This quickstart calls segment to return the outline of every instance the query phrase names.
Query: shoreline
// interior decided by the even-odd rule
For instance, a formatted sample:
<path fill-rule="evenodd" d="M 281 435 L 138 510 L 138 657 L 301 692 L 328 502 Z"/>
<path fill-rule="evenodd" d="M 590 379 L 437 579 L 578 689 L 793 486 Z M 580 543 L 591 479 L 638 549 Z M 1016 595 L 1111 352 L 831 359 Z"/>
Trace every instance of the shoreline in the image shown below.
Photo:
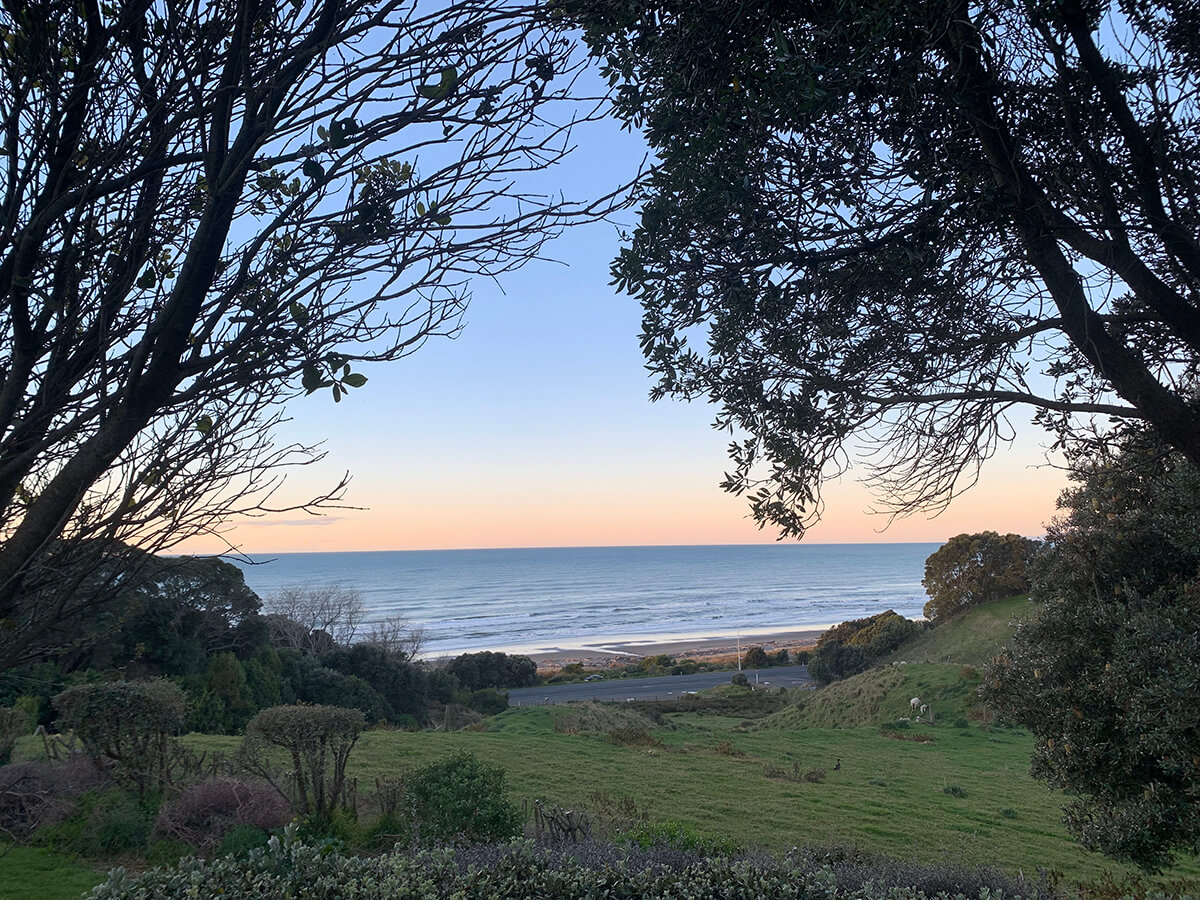
<path fill-rule="evenodd" d="M 829 626 L 802 626 L 794 629 L 777 629 L 733 634 L 711 634 L 620 637 L 580 640 L 567 640 L 555 645 L 498 645 L 491 649 L 512 654 L 528 656 L 542 669 L 556 669 L 572 663 L 581 663 L 588 668 L 603 668 L 635 662 L 645 657 L 663 654 L 678 658 L 699 660 L 716 659 L 736 656 L 739 644 L 743 653 L 748 647 L 761 646 L 768 653 L 784 649 L 811 648 Z M 447 651 L 431 658 L 451 658 L 461 653 L 482 652 L 484 648 Z"/>

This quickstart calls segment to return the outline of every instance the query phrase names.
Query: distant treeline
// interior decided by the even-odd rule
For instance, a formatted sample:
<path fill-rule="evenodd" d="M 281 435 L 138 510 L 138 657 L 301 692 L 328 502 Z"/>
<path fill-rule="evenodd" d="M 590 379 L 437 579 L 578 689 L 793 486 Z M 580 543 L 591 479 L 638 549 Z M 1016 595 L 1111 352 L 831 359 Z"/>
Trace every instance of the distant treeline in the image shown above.
<path fill-rule="evenodd" d="M 291 588 L 284 607 L 292 616 L 273 611 L 246 585 L 240 568 L 216 558 L 149 558 L 121 594 L 75 626 L 70 637 L 39 660 L 0 673 L 0 707 L 16 706 L 43 725 L 51 725 L 56 714 L 50 698 L 74 684 L 111 679 L 165 677 L 183 689 L 187 700 L 186 729 L 211 733 L 239 733 L 258 711 L 281 704 L 310 703 L 361 709 L 368 722 L 416 728 L 452 705 L 492 714 L 508 704 L 495 689 L 537 684 L 536 666 L 529 658 L 498 653 L 470 653 L 439 667 L 414 660 L 420 635 L 353 628 L 361 611 L 352 592 Z"/>

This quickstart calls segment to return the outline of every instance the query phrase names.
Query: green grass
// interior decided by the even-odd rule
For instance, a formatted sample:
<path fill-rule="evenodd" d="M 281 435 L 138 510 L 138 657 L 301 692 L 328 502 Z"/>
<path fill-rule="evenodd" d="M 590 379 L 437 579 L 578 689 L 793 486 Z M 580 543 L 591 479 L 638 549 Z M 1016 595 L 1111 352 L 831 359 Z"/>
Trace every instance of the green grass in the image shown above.
<path fill-rule="evenodd" d="M 858 845 L 901 857 L 933 861 L 949 859 L 1032 872 L 1041 867 L 1059 870 L 1072 882 L 1126 870 L 1077 847 L 1059 822 L 1062 795 L 1050 792 L 1027 775 L 1032 738 L 1010 731 L 916 726 L 904 733 L 933 735 L 931 744 L 888 738 L 879 727 L 767 729 L 733 718 L 684 713 L 668 714 L 672 727 L 652 730 L 663 746 L 646 749 L 617 746 L 595 736 L 555 734 L 547 708 L 520 708 L 498 716 L 493 731 L 445 733 L 370 732 L 362 737 L 351 761 L 351 773 L 367 786 L 379 775 L 394 775 L 464 748 L 505 769 L 513 796 L 578 807 L 593 792 L 632 796 L 654 819 L 679 821 L 708 836 L 732 838 L 779 853 L 799 844 L 830 841 Z M 825 769 L 823 783 L 779 781 L 764 777 L 764 766 L 771 761 L 790 769 L 794 760 L 804 770 Z M 229 751 L 237 744 L 233 738 L 193 737 L 196 746 Z M 721 741 L 729 741 L 740 757 L 717 751 Z M 958 797 L 942 792 L 947 785 L 958 785 L 966 795 Z M 1194 863 L 1175 874 L 1200 875 Z"/>
<path fill-rule="evenodd" d="M 904 645 L 884 660 L 884 664 L 897 661 L 983 666 L 987 664 L 1014 632 L 1012 621 L 1028 618 L 1033 615 L 1034 605 L 1027 596 L 1019 596 L 977 606 L 924 632 Z"/>
<path fill-rule="evenodd" d="M 0 900 L 65 900 L 79 897 L 103 879 L 103 874 L 66 856 L 35 848 L 0 844 Z"/>

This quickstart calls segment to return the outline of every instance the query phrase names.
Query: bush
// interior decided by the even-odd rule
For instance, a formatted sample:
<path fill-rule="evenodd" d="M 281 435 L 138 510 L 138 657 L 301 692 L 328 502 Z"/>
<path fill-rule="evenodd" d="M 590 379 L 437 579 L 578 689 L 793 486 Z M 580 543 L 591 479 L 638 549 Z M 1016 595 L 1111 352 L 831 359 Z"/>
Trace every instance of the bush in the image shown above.
<path fill-rule="evenodd" d="M 748 648 L 744 651 L 742 662 L 744 667 L 748 669 L 757 669 L 769 667 L 770 662 L 766 653 L 762 647 L 756 645 Z"/>
<path fill-rule="evenodd" d="M 958 785 L 953 784 L 944 786 L 942 790 L 944 794 L 958 798 L 964 798 L 967 796 L 965 789 Z"/>
<path fill-rule="evenodd" d="M 445 760 L 427 765 L 414 771 L 406 780 L 406 798 L 411 816 L 412 837 L 417 843 L 450 842 L 501 841 L 513 838 L 522 831 L 522 811 L 509 800 L 503 769 L 482 763 L 470 752 L 460 752 Z"/>
<path fill-rule="evenodd" d="M 84 792 L 95 789 L 105 782 L 103 774 L 88 760 L 81 755 L 76 755 L 61 763 L 41 762 L 26 762 L 0 767 L 0 830 L 13 838 L 24 839 L 41 827 L 60 823 L 71 816 L 77 808 L 76 799 Z"/>
<path fill-rule="evenodd" d="M 747 676 L 742 672 L 739 671 L 732 676 L 731 680 L 731 684 L 743 687 L 747 687 L 749 683 Z"/>
<path fill-rule="evenodd" d="M 222 856 L 229 855 L 241 856 L 252 850 L 262 848 L 267 846 L 270 836 L 267 832 L 253 826 L 244 824 L 235 826 L 225 834 L 217 849 L 217 854 Z"/>
<path fill-rule="evenodd" d="M 162 806 L 154 823 L 155 834 L 181 839 L 200 850 L 207 851 L 222 843 L 228 834 L 239 828 L 250 828 L 261 832 L 287 824 L 291 817 L 291 806 L 268 782 L 222 777 L 199 782 L 185 789 L 177 798 Z"/>
<path fill-rule="evenodd" d="M 509 706 L 508 696 L 492 688 L 488 688 L 472 692 L 466 700 L 466 706 L 484 715 L 495 715 L 506 710 Z"/>
<path fill-rule="evenodd" d="M 119 788 L 111 788 L 106 790 L 86 792 L 80 796 L 72 814 L 60 822 L 42 827 L 34 836 L 35 843 L 60 852 L 92 857 L 110 857 L 118 854 L 145 849 L 151 830 L 153 815 L 146 802 Z"/>
<path fill-rule="evenodd" d="M 170 781 L 171 737 L 182 725 L 185 709 L 184 695 L 178 687 L 162 679 L 139 682 L 124 681 L 75 685 L 53 698 L 62 724 L 75 733 L 88 757 L 120 785 L 130 787 L 143 799 L 151 789 L 161 789 Z"/>
<path fill-rule="evenodd" d="M 200 884 L 206 896 L 236 897 L 240 900 L 276 900 L 280 897 L 316 896 L 316 886 L 328 886 L 320 896 L 503 897 L 507 900 L 542 900 L 549 897 L 621 897 L 651 900 L 686 897 L 696 900 L 726 900 L 731 897 L 852 897 L 856 900 L 911 900 L 942 895 L 949 898 L 1000 895 L 1010 898 L 1053 896 L 1047 886 L 992 870 L 906 862 L 864 855 L 860 851 L 822 847 L 795 851 L 785 860 L 731 858 L 728 844 L 711 841 L 682 826 L 663 823 L 637 830 L 649 849 L 580 845 L 567 852 L 520 843 L 506 846 L 477 846 L 454 851 L 410 851 L 358 856 L 329 853 L 327 847 L 297 843 L 292 825 L 266 846 L 241 858 L 183 859 L 175 868 L 154 870 L 135 877 L 119 867 L 110 871 L 105 882 L 90 895 L 90 900 L 175 900 L 193 896 Z M 670 843 L 701 849 L 673 849 Z"/>
<path fill-rule="evenodd" d="M 249 722 L 242 748 L 242 758 L 249 771 L 267 780 L 282 795 L 289 798 L 298 813 L 327 817 L 344 798 L 346 764 L 351 751 L 365 725 L 365 718 L 360 710 L 329 706 L 279 706 L 262 711 Z M 280 776 L 270 764 L 267 752 L 270 747 L 282 748 L 289 756 L 294 795 L 290 797 Z"/>
<path fill-rule="evenodd" d="M 472 692 L 486 688 L 523 687 L 537 684 L 537 666 L 529 657 L 498 652 L 465 653 L 450 662 L 448 672 L 455 676 L 463 689 Z"/>

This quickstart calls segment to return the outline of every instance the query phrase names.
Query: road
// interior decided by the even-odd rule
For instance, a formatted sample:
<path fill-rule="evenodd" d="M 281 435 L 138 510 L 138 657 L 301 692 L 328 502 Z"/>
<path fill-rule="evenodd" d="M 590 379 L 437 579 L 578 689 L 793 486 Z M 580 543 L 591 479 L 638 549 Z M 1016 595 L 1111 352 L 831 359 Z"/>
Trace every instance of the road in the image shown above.
<path fill-rule="evenodd" d="M 683 693 L 702 690 L 729 683 L 734 673 L 730 670 L 686 675 L 639 678 L 619 678 L 571 684 L 555 685 L 509 690 L 508 695 L 511 706 L 556 704 L 590 700 L 608 701 L 670 699 Z M 805 665 L 744 671 L 751 685 L 756 683 L 773 687 L 807 686 L 813 684 Z"/>

